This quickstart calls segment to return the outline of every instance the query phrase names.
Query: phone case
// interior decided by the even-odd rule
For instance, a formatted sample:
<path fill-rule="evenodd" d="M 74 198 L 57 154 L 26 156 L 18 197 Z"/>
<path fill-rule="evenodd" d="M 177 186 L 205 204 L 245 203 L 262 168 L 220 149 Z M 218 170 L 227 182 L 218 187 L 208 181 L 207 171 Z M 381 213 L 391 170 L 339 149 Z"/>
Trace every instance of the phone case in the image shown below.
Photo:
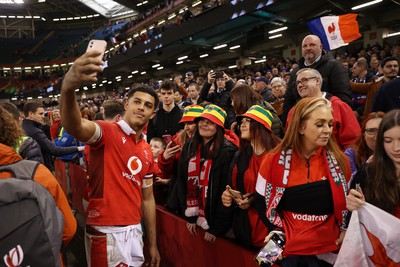
<path fill-rule="evenodd" d="M 274 233 L 271 238 L 265 246 L 261 249 L 257 255 L 256 254 L 255 260 L 257 264 L 263 267 L 270 267 L 278 260 L 279 256 L 283 251 L 285 246 L 285 240 L 281 235 Z"/>
<path fill-rule="evenodd" d="M 162 137 L 166 143 L 167 145 L 171 140 L 172 142 L 172 136 L 170 135 L 163 135 Z"/>
<path fill-rule="evenodd" d="M 87 48 L 86 52 L 94 50 L 101 52 L 101 55 L 98 56 L 99 59 L 102 60 L 107 46 L 107 42 L 103 40 L 98 40 L 92 39 L 94 40 L 90 40 Z"/>

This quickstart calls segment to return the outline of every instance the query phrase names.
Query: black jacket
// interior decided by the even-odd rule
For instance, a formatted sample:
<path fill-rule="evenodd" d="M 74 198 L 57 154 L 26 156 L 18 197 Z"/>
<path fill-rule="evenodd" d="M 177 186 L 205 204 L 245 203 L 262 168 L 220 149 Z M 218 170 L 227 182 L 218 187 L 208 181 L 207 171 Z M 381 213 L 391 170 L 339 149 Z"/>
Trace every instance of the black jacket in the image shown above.
<path fill-rule="evenodd" d="M 22 141 L 18 149 L 18 152 L 23 159 L 25 159 L 39 162 L 43 164 L 44 164 L 44 160 L 42 154 L 39 144 L 31 137 L 28 137 L 24 136 L 23 138 L 22 136 Z"/>
<path fill-rule="evenodd" d="M 232 159 L 237 149 L 232 143 L 225 139 L 224 138 L 224 143 L 217 157 L 213 160 L 210 172 L 209 182 L 205 210 L 206 217 L 209 227 L 208 232 L 216 236 L 222 236 L 228 231 L 231 224 L 231 213 L 223 206 L 221 198 L 222 194 L 226 187 L 229 167 Z M 190 147 L 193 141 L 190 141 L 185 143 L 184 147 L 183 147 L 179 162 L 177 182 L 178 184 L 178 196 L 182 212 L 186 210 L 186 198 L 187 190 L 188 170 L 189 158 L 188 158 Z M 186 218 L 190 221 L 194 223 L 197 217 Z"/>
<path fill-rule="evenodd" d="M 272 132 L 278 137 L 281 138 L 283 138 L 284 134 L 283 127 L 282 123 L 276 111 L 272 105 L 269 102 L 265 101 L 261 101 L 261 106 L 267 110 L 270 111 L 273 116 L 273 119 L 271 127 Z"/>
<path fill-rule="evenodd" d="M 264 101 L 271 102 L 274 98 L 274 96 L 271 90 L 267 87 L 265 88 L 259 92 L 259 93 Z"/>
<path fill-rule="evenodd" d="M 226 111 L 227 115 L 224 125 L 226 129 L 230 129 L 230 125 L 235 121 L 235 113 L 231 103 L 230 92 L 234 86 L 234 84 L 232 80 L 228 80 L 226 83 L 225 90 L 222 91 L 218 93 L 216 89 L 213 93 L 209 93 L 209 91 L 212 85 L 206 81 L 203 86 L 200 93 L 200 98 L 204 100 L 205 101 L 212 103 L 222 108 Z"/>
<path fill-rule="evenodd" d="M 386 83 L 381 87 L 378 90 L 375 97 L 371 111 L 374 112 L 380 111 L 384 112 L 388 112 L 394 109 L 399 109 L 400 107 L 400 89 L 399 91 L 400 85 L 400 78 L 395 78 L 395 79 L 391 81 Z"/>
<path fill-rule="evenodd" d="M 168 134 L 172 136 L 182 129 L 182 126 L 178 124 L 182 117 L 182 111 L 177 104 L 174 104 L 174 108 L 169 112 L 165 111 L 161 106 L 157 112 L 154 118 L 149 121 L 147 133 L 147 141 L 149 142 L 154 137 L 161 137 Z"/>
<path fill-rule="evenodd" d="M 296 84 L 296 72 L 300 69 L 307 68 L 312 68 L 318 70 L 322 76 L 323 80 L 321 91 L 330 93 L 335 96 L 339 98 L 344 102 L 351 106 L 352 96 L 352 92 L 350 87 L 349 78 L 347 73 L 345 69 L 339 60 L 335 59 L 323 49 L 321 57 L 319 61 L 310 66 L 304 66 L 305 59 L 301 58 L 299 61 L 299 68 L 292 71 L 290 82 L 285 94 L 283 106 L 282 121 L 286 123 L 287 115 L 290 110 L 301 98 L 298 94 Z"/>
<path fill-rule="evenodd" d="M 233 216 L 232 221 L 232 228 L 236 239 L 240 244 L 250 248 L 252 247 L 252 242 L 251 229 L 248 214 L 248 209 L 244 210 L 239 208 L 233 204 L 231 207 L 224 207 L 228 211 L 232 212 Z M 235 165 L 237 167 L 236 184 L 237 188 L 234 188 L 242 192 L 246 192 L 244 185 L 244 174 L 248 168 L 250 159 L 251 159 L 253 151 L 250 145 L 247 149 L 236 152 L 230 166 L 228 178 L 228 183 L 232 188 L 232 176 Z"/>
<path fill-rule="evenodd" d="M 41 124 L 29 119 L 23 119 L 22 126 L 26 134 L 34 139 L 40 146 L 44 161 L 44 164 L 49 170 L 54 171 L 53 165 L 53 161 L 52 156 L 61 156 L 77 152 L 78 148 L 77 146 L 67 147 L 57 147 L 53 142 L 49 140 L 44 132 L 39 128 Z"/>

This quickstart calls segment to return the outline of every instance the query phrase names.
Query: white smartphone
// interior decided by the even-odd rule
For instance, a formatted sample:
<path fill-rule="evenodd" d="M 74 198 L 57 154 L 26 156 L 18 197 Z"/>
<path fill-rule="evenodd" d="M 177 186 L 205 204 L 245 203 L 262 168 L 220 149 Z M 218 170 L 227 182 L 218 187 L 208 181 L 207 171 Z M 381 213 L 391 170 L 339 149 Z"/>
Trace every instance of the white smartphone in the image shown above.
<path fill-rule="evenodd" d="M 94 40 L 90 40 L 86 51 L 87 52 L 94 50 L 101 52 L 101 53 L 102 54 L 97 57 L 101 60 L 103 60 L 104 54 L 107 46 L 107 42 L 103 40 L 98 40 L 92 39 Z"/>

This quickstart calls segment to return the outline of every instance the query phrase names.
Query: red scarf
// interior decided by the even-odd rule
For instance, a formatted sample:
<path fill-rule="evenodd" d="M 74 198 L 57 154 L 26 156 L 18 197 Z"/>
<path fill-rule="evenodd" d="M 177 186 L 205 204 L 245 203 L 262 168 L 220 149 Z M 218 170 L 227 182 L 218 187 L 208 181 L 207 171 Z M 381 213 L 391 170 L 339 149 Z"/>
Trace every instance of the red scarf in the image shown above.
<path fill-rule="evenodd" d="M 285 151 L 282 151 L 280 155 L 275 157 L 273 163 L 274 168 L 271 168 L 271 183 L 267 183 L 265 188 L 266 212 L 266 216 L 271 223 L 281 228 L 283 227 L 281 218 L 279 214 L 276 210 L 287 186 L 288 178 L 290 171 L 290 165 L 292 154 L 292 148 Z M 348 211 L 346 208 L 346 203 L 347 185 L 345 177 L 341 170 L 339 165 L 334 156 L 330 151 L 326 151 L 324 154 L 328 176 L 328 178 L 332 192 L 335 218 L 336 218 L 340 226 L 341 231 L 346 229 L 346 225 L 345 221 Z"/>
<path fill-rule="evenodd" d="M 191 217 L 198 216 L 196 224 L 203 228 L 205 230 L 210 229 L 206 219 L 205 214 L 205 209 L 208 186 L 209 179 L 212 163 L 212 159 L 206 159 L 200 169 L 201 149 L 201 145 L 198 146 L 196 157 L 195 156 L 189 160 L 188 170 L 187 193 L 186 201 L 187 207 L 185 211 L 185 217 Z M 214 142 L 209 149 L 211 153 L 214 146 Z"/>

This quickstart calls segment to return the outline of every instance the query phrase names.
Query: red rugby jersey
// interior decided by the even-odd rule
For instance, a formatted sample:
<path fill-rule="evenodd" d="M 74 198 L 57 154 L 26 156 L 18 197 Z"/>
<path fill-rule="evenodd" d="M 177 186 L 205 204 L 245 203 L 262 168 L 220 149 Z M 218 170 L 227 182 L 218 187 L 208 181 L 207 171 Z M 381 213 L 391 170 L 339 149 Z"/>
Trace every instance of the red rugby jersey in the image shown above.
<path fill-rule="evenodd" d="M 87 224 L 99 226 L 118 226 L 139 224 L 142 216 L 141 208 L 143 179 L 153 179 L 153 158 L 151 149 L 143 136 L 137 143 L 136 140 L 136 133 L 124 120 L 117 123 L 113 123 L 101 121 L 95 121 L 100 126 L 102 135 L 99 140 L 95 144 L 91 145 L 90 157 L 89 182 L 91 192 L 87 209 Z"/>

